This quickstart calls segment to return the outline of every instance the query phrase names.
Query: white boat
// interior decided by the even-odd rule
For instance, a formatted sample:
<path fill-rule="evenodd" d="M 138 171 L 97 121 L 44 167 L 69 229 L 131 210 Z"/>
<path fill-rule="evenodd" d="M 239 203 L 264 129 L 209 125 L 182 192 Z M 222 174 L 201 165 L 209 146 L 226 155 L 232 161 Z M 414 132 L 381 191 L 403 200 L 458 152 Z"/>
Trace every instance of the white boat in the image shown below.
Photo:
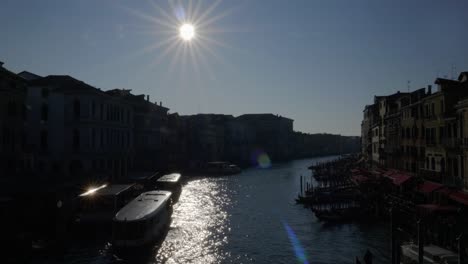
<path fill-rule="evenodd" d="M 209 174 L 218 175 L 228 175 L 237 174 L 241 172 L 241 170 L 237 165 L 226 162 L 220 161 L 216 161 L 218 162 L 208 162 L 206 165 L 205 172 Z"/>
<path fill-rule="evenodd" d="M 159 178 L 156 182 L 156 185 L 157 189 L 166 190 L 174 192 L 181 188 L 181 182 L 180 184 L 181 174 L 177 173 L 172 173 L 170 174 L 164 175 Z"/>
<path fill-rule="evenodd" d="M 157 190 L 143 193 L 121 209 L 115 216 L 113 223 L 113 245 L 117 247 L 137 247 L 146 245 L 160 237 L 167 229 L 170 223 L 171 205 L 171 191 L 166 191 Z"/>
<path fill-rule="evenodd" d="M 181 179 L 181 174 L 179 173 L 172 173 L 170 174 L 164 175 L 157 180 L 156 183 L 156 189 L 161 190 L 171 191 L 172 193 L 172 201 L 173 203 L 177 202 L 182 190 Z"/>
<path fill-rule="evenodd" d="M 433 245 L 428 245 L 424 246 L 423 263 L 434 264 L 432 263 L 439 264 L 458 264 L 458 255 L 452 251 Z M 419 258 L 418 257 L 418 245 L 412 244 L 401 245 L 401 264 L 409 264 L 418 263 Z"/>

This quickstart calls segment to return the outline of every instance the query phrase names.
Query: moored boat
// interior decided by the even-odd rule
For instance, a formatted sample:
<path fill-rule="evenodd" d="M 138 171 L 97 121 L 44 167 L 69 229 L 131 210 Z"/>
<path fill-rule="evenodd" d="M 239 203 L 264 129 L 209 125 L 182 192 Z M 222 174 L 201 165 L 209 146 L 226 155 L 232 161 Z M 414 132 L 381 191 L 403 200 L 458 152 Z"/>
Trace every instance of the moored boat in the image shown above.
<path fill-rule="evenodd" d="M 118 211 L 134 197 L 133 184 L 114 184 L 112 185 L 103 185 L 99 187 L 91 188 L 87 191 L 79 195 L 79 210 L 75 222 L 81 224 L 105 224 L 111 223 L 113 218 Z"/>
<path fill-rule="evenodd" d="M 238 166 L 234 164 L 230 164 L 229 162 L 217 161 L 215 162 L 208 162 L 205 167 L 204 172 L 212 175 L 230 175 L 237 174 L 241 172 L 241 170 Z"/>
<path fill-rule="evenodd" d="M 452 251 L 433 245 L 428 245 L 423 247 L 423 263 L 451 264 L 455 264 L 458 263 L 458 255 Z M 418 245 L 414 244 L 406 244 L 401 246 L 401 264 L 417 263 L 419 259 L 419 250 Z"/>
<path fill-rule="evenodd" d="M 113 245 L 119 248 L 126 247 L 137 247 L 146 245 L 162 236 L 167 229 L 170 223 L 171 207 L 171 191 L 156 190 L 143 193 L 121 209 L 115 216 L 113 222 Z"/>
<path fill-rule="evenodd" d="M 160 190 L 164 190 L 171 191 L 172 193 L 172 198 L 173 202 L 177 201 L 182 189 L 181 180 L 181 174 L 179 173 L 172 173 L 170 174 L 166 174 L 159 178 L 156 182 L 156 189 Z"/>

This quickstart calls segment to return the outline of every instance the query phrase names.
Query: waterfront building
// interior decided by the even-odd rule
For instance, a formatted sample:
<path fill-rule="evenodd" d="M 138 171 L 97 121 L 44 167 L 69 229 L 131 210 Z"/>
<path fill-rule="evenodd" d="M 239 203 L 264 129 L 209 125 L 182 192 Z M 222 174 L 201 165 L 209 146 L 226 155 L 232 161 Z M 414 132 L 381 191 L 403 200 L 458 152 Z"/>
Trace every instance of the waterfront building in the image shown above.
<path fill-rule="evenodd" d="M 188 134 L 187 142 L 188 154 L 190 162 L 190 166 L 195 167 L 203 166 L 207 161 L 219 161 L 225 159 L 225 139 L 226 123 L 234 118 L 232 115 L 212 114 L 195 114 L 197 115 L 184 116 L 183 118 L 187 124 L 187 136 Z"/>
<path fill-rule="evenodd" d="M 3 63 L 0 61 L 0 169 L 2 172 L 2 179 L 9 177 L 13 177 L 23 169 L 28 166 L 29 163 L 26 158 L 25 151 L 25 126 L 26 117 L 25 113 L 26 83 L 24 79 L 3 67 Z"/>
<path fill-rule="evenodd" d="M 241 164 L 250 165 L 252 152 L 255 148 L 255 136 L 254 132 L 251 127 L 236 118 L 232 118 L 226 122 L 225 138 L 225 156 L 227 161 L 233 162 L 237 164 Z"/>
<path fill-rule="evenodd" d="M 397 163 L 398 150 L 396 146 L 398 147 L 400 126 L 399 120 L 399 112 L 400 108 L 399 99 L 408 95 L 408 93 L 401 93 L 399 90 L 397 93 L 387 96 L 374 96 L 374 103 L 378 109 L 378 116 L 371 128 L 372 132 L 372 159 L 373 163 L 382 166 L 396 165 Z"/>
<path fill-rule="evenodd" d="M 468 98 L 463 98 L 465 99 L 460 100 L 455 107 L 457 112 L 457 115 L 459 132 L 457 135 L 457 143 L 460 149 L 460 177 L 462 184 L 461 184 L 464 191 L 468 191 Z M 462 72 L 459 76 L 458 80 L 460 84 L 464 89 L 468 89 L 468 72 Z"/>
<path fill-rule="evenodd" d="M 437 86 L 437 91 L 427 96 L 423 101 L 425 136 L 426 141 L 425 158 L 425 166 L 421 171 L 423 177 L 448 184 L 452 184 L 458 186 L 462 183 L 460 181 L 461 153 L 457 140 L 459 132 L 458 124 L 455 106 L 461 98 L 468 96 L 468 89 L 455 80 L 437 78 L 435 82 Z"/>
<path fill-rule="evenodd" d="M 372 156 L 373 148 L 372 139 L 373 135 L 372 130 L 374 123 L 377 123 L 378 114 L 376 104 L 366 105 L 363 112 L 363 120 L 361 124 L 361 152 L 363 156 L 366 161 L 372 161 Z"/>
<path fill-rule="evenodd" d="M 36 78 L 28 82 L 27 105 L 29 110 L 27 114 L 28 126 L 27 140 L 34 150 L 35 160 L 35 167 L 38 177 L 50 177 L 57 181 L 78 182 L 88 180 L 114 180 L 126 177 L 133 158 L 133 111 L 131 105 L 120 99 L 109 95 L 99 89 L 67 75 L 50 75 L 42 78 Z"/>
<path fill-rule="evenodd" d="M 133 95 L 129 89 L 115 89 L 106 91 L 107 94 L 120 99 L 131 105 L 133 112 L 133 137 L 135 157 L 132 169 L 147 171 L 151 171 L 165 169 L 168 159 L 168 155 L 173 150 L 169 148 L 168 141 L 170 132 L 168 128 L 168 114 L 169 108 L 163 107 L 161 101 L 159 104 L 151 102 L 148 94 L 145 99 L 145 94 L 137 95 Z"/>
<path fill-rule="evenodd" d="M 423 110 L 422 101 L 426 95 L 426 88 L 422 88 L 410 93 L 407 97 L 403 97 L 401 101 L 401 130 L 399 133 L 401 139 L 400 142 L 400 159 L 399 164 L 396 168 L 414 173 L 418 173 L 420 168 L 424 167 L 425 157 L 425 143 L 424 138 L 425 132 L 423 122 Z M 430 86 L 428 90 L 431 90 Z"/>
<path fill-rule="evenodd" d="M 268 154 L 271 159 L 275 161 L 286 160 L 293 156 L 294 147 L 292 147 L 293 133 L 293 119 L 271 114 L 245 114 L 235 118 L 237 119 L 250 127 L 255 135 L 255 142 L 257 146 Z"/>

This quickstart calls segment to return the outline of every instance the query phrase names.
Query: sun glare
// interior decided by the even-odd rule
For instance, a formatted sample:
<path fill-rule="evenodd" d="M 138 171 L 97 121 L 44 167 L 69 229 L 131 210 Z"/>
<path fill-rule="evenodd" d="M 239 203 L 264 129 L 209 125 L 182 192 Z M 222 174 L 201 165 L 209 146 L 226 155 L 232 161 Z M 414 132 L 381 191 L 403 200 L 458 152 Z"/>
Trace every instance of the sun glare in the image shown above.
<path fill-rule="evenodd" d="M 183 40 L 188 41 L 189 41 L 193 38 L 195 34 L 195 30 L 193 26 L 194 25 L 188 24 L 184 24 L 179 28 L 180 36 Z"/>

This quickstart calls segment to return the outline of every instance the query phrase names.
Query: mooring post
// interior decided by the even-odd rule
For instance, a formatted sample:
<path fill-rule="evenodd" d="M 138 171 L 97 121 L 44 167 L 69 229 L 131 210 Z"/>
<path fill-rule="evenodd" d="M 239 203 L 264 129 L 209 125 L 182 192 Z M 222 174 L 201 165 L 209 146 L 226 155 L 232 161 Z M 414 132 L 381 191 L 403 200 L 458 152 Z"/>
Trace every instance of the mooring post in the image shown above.
<path fill-rule="evenodd" d="M 422 219 L 419 219 L 417 223 L 418 239 L 418 256 L 419 264 L 423 264 L 424 260 L 424 224 Z"/>
<path fill-rule="evenodd" d="M 392 207 L 390 210 L 390 218 L 391 236 L 391 264 L 396 264 L 396 242 L 396 213 L 396 209 Z"/>
<path fill-rule="evenodd" d="M 303 177 L 301 174 L 300 179 L 300 192 L 303 197 Z"/>
<path fill-rule="evenodd" d="M 458 264 L 463 264 L 464 259 L 463 256 L 463 233 L 462 233 L 458 236 L 457 240 L 458 244 Z"/>

